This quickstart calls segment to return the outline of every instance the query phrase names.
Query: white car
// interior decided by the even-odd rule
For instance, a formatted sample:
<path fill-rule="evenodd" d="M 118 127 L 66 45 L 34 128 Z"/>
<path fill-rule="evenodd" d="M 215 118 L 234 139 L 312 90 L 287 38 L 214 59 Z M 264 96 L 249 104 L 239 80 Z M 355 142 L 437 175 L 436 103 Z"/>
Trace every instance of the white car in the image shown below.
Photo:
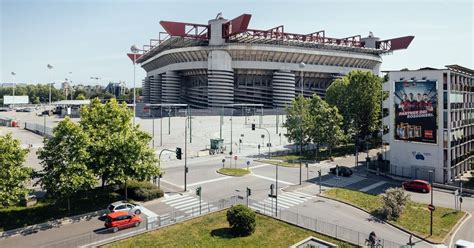
<path fill-rule="evenodd" d="M 107 208 L 109 212 L 122 211 L 123 211 L 136 214 L 137 215 L 141 214 L 142 210 L 140 205 L 137 205 L 132 203 L 121 201 L 116 201 L 118 202 L 111 203 Z"/>

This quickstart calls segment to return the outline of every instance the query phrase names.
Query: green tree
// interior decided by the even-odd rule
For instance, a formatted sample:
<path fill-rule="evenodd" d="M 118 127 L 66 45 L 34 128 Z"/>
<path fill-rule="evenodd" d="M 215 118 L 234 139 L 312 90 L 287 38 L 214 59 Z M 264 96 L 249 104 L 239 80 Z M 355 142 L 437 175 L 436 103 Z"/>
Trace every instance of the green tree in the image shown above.
<path fill-rule="evenodd" d="M 85 94 L 84 96 L 82 93 L 80 95 L 79 93 L 75 99 L 78 100 L 86 100 Z"/>
<path fill-rule="evenodd" d="M 357 141 L 358 138 L 363 138 L 375 132 L 380 129 L 381 93 L 382 88 L 381 78 L 370 72 L 358 71 L 353 71 L 342 78 L 335 80 L 328 88 L 326 94 L 326 99 L 329 104 L 338 108 L 343 117 L 343 129 L 346 135 L 349 135 Z"/>
<path fill-rule="evenodd" d="M 287 127 L 287 132 L 286 136 L 290 142 L 294 142 L 301 146 L 304 146 L 310 142 L 311 140 L 309 129 L 311 120 L 309 111 L 310 107 L 310 100 L 306 98 L 299 96 L 293 100 L 291 104 L 286 108 L 287 112 L 287 117 L 283 127 Z"/>
<path fill-rule="evenodd" d="M 303 124 L 308 126 L 307 128 L 312 142 L 317 144 L 317 149 L 314 151 L 318 152 L 320 144 L 326 144 L 329 149 L 330 155 L 332 155 L 332 148 L 338 144 L 344 139 L 344 135 L 341 128 L 342 122 L 342 117 L 339 113 L 337 107 L 334 106 L 332 107 L 318 96 L 316 94 L 310 99 L 309 110 L 309 115 L 306 122 Z"/>
<path fill-rule="evenodd" d="M 25 159 L 29 149 L 22 149 L 19 141 L 13 138 L 10 133 L 5 136 L 0 136 L 0 204 L 5 207 L 15 204 L 26 198 L 28 190 L 25 186 L 25 182 L 30 179 L 33 171 L 32 169 L 24 166 Z"/>
<path fill-rule="evenodd" d="M 38 96 L 35 96 L 35 97 L 32 102 L 34 104 L 40 104 L 40 100 Z"/>
<path fill-rule="evenodd" d="M 125 103 L 120 106 L 114 97 L 104 105 L 97 98 L 92 101 L 90 105 L 81 108 L 81 117 L 80 126 L 87 132 L 91 139 L 91 145 L 89 149 L 91 155 L 91 159 L 89 163 L 89 168 L 93 169 L 96 175 L 100 176 L 102 180 L 102 185 L 111 184 L 122 184 L 126 186 L 128 180 L 135 179 L 140 181 L 149 180 L 160 173 L 155 152 L 148 144 L 151 140 L 151 136 L 144 132 L 139 130 L 139 126 L 133 126 L 131 121 L 132 113 Z"/>
<path fill-rule="evenodd" d="M 247 236 L 251 234 L 255 231 L 256 225 L 256 215 L 254 211 L 247 207 L 241 204 L 233 206 L 228 210 L 226 214 L 228 222 L 232 230 L 236 236 Z"/>
<path fill-rule="evenodd" d="M 44 148 L 38 151 L 39 157 L 42 161 L 43 171 L 40 182 L 44 189 L 46 189 L 47 193 L 56 198 L 67 200 L 68 211 L 70 211 L 70 197 L 79 190 L 84 190 L 92 188 L 96 184 L 97 180 L 92 170 L 87 167 L 87 163 L 91 157 L 88 151 L 90 144 L 88 135 L 83 131 L 79 125 L 73 122 L 67 117 L 60 122 L 53 132 L 53 137 L 47 139 Z"/>

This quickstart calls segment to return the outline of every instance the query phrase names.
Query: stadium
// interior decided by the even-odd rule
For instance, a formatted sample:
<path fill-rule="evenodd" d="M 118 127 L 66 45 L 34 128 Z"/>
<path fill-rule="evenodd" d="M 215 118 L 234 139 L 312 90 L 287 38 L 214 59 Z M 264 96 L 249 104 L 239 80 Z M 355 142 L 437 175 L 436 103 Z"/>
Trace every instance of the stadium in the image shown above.
<path fill-rule="evenodd" d="M 385 40 L 381 40 L 371 34 L 364 38 L 359 35 L 342 38 L 329 38 L 324 30 L 306 34 L 299 34 L 286 32 L 283 25 L 265 30 L 249 29 L 251 14 L 244 14 L 231 20 L 224 19 L 220 13 L 216 18 L 208 21 L 208 24 L 199 24 L 164 21 L 159 22 L 165 31 L 160 33 L 158 39 L 151 39 L 138 54 L 127 54 L 147 72 L 146 77 L 143 81 L 144 102 L 152 104 L 188 104 L 191 108 L 211 109 L 236 104 L 261 105 L 265 108 L 282 108 L 300 94 L 307 96 L 317 94 L 324 98 L 326 88 L 336 79 L 353 70 L 365 70 L 378 74 L 382 60 L 381 55 L 390 54 L 395 50 L 406 49 L 415 36 L 408 36 Z"/>

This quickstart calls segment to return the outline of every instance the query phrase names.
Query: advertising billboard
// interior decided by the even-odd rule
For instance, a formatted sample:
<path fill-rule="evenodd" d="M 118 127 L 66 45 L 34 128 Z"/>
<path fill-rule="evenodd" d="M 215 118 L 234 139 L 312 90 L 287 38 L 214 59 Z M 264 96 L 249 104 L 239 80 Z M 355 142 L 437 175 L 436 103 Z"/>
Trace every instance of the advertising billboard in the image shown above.
<path fill-rule="evenodd" d="M 438 105 L 437 82 L 438 81 L 428 80 L 413 81 L 401 81 L 395 82 L 394 89 L 395 127 L 395 139 L 398 140 L 431 143 L 437 144 L 437 109 Z"/>
<path fill-rule="evenodd" d="M 27 104 L 29 103 L 29 99 L 28 95 L 13 96 L 5 95 L 4 96 L 4 101 L 3 101 L 5 105 L 14 104 Z"/>

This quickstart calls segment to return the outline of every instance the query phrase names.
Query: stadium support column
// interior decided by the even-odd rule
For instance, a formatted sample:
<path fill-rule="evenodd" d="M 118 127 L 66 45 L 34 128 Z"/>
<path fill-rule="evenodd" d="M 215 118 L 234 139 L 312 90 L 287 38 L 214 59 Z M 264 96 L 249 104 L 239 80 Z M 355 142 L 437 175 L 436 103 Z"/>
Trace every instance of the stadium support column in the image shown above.
<path fill-rule="evenodd" d="M 276 108 L 284 108 L 288 104 L 289 104 L 294 100 L 295 96 L 295 75 L 289 71 L 285 71 L 281 70 L 279 71 L 275 71 L 273 74 L 272 88 L 273 94 L 273 106 Z"/>
<path fill-rule="evenodd" d="M 226 51 L 214 50 L 209 53 L 208 60 L 208 106 L 211 108 L 216 108 L 224 106 L 233 103 L 234 97 L 234 78 L 233 71 L 231 67 L 231 57 Z"/>
<path fill-rule="evenodd" d="M 179 103 L 180 99 L 180 76 L 174 71 L 169 71 L 162 75 L 161 99 L 162 103 L 170 103 L 175 104 Z"/>
<path fill-rule="evenodd" d="M 158 104 L 161 103 L 162 93 L 162 75 L 158 74 L 151 77 L 149 79 L 149 95 L 150 103 L 154 104 Z"/>

